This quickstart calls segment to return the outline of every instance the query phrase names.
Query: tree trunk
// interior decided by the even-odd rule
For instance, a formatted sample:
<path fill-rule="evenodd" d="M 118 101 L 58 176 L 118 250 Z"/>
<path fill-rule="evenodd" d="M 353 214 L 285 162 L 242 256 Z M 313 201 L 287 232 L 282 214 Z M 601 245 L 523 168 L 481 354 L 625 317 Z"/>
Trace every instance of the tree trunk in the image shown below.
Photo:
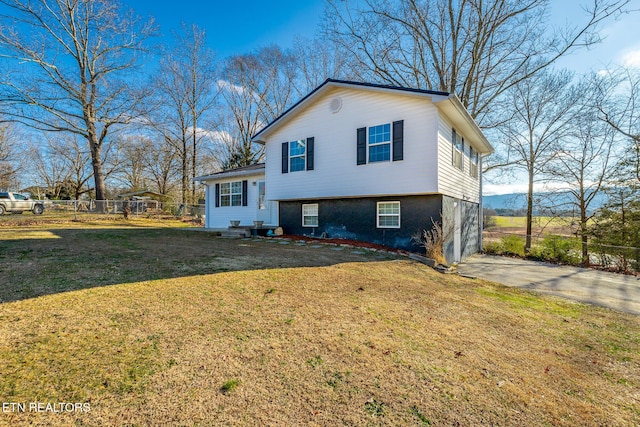
<path fill-rule="evenodd" d="M 192 172 L 191 176 L 192 180 L 191 185 L 191 204 L 197 204 L 196 195 L 196 182 L 192 179 L 196 177 L 197 157 L 197 143 L 196 132 L 197 128 L 196 117 L 196 113 L 194 109 L 192 109 L 193 120 L 192 139 L 193 137 L 192 145 L 193 143 L 192 158 Z"/>
<path fill-rule="evenodd" d="M 93 174 L 94 174 L 94 179 L 96 196 L 96 200 L 106 200 L 106 189 L 102 167 L 101 154 L 101 145 L 93 141 L 89 141 L 91 150 Z"/>
<path fill-rule="evenodd" d="M 532 167 L 530 165 L 528 173 L 529 177 L 528 182 L 527 207 L 526 222 L 526 236 L 525 245 L 524 249 L 525 255 L 529 254 L 531 250 L 532 240 L 532 222 L 533 200 L 533 190 L 534 172 Z"/>
<path fill-rule="evenodd" d="M 182 205 L 187 203 L 186 197 L 187 199 L 188 179 L 188 169 L 187 142 L 186 137 L 183 137 L 182 142 L 182 181 L 181 185 L 182 197 Z"/>

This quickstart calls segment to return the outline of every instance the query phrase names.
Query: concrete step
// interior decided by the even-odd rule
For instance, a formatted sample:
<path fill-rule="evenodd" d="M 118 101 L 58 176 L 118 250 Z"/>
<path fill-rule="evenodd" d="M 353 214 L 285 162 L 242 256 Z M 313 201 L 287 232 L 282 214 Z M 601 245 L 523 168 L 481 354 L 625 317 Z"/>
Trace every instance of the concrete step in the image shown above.
<path fill-rule="evenodd" d="M 248 237 L 252 236 L 250 230 L 243 228 L 228 228 L 227 230 L 223 230 L 221 233 L 221 237 L 230 238 L 242 238 Z"/>

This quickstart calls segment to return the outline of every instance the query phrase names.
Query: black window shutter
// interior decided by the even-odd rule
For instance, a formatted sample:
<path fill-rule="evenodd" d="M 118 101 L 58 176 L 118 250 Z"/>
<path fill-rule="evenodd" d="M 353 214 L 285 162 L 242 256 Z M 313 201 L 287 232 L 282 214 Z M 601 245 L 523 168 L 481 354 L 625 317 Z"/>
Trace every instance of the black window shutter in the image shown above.
<path fill-rule="evenodd" d="M 217 183 L 215 185 L 215 206 L 216 208 L 220 207 L 220 185 L 221 184 Z"/>
<path fill-rule="evenodd" d="M 357 165 L 361 165 L 366 164 L 366 128 L 358 128 L 357 131 Z"/>
<path fill-rule="evenodd" d="M 248 206 L 248 182 L 247 180 L 243 180 L 242 183 L 242 206 Z"/>
<path fill-rule="evenodd" d="M 306 155 L 307 159 L 306 170 L 309 171 L 314 170 L 314 137 L 309 137 L 306 141 Z"/>
<path fill-rule="evenodd" d="M 393 122 L 393 161 L 403 160 L 403 120 Z"/>
<path fill-rule="evenodd" d="M 282 173 L 288 173 L 288 165 L 289 161 L 288 156 L 288 143 L 283 141 L 282 146 Z"/>

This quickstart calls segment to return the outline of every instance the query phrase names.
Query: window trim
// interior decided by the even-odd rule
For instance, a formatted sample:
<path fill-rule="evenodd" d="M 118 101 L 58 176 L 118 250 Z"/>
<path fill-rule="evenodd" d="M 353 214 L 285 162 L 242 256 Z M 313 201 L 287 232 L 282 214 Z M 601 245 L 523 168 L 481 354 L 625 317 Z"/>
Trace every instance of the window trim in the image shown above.
<path fill-rule="evenodd" d="M 460 135 L 458 135 L 457 131 L 452 127 L 452 138 L 451 142 L 452 148 L 452 166 L 453 166 L 462 171 L 464 170 L 464 162 L 463 158 L 464 148 L 464 138 Z M 458 145 L 458 141 L 460 141 L 459 148 Z"/>
<path fill-rule="evenodd" d="M 469 165 L 469 173 L 472 178 L 476 178 L 477 180 L 479 173 L 479 169 L 478 165 L 479 161 L 479 154 L 474 148 L 470 146 Z"/>
<path fill-rule="evenodd" d="M 305 171 L 307 168 L 307 139 L 297 139 L 299 140 L 290 141 L 289 144 L 289 162 L 288 160 L 289 166 L 289 172 L 296 172 Z M 294 146 L 292 144 L 298 144 L 302 142 L 304 148 L 302 154 L 293 155 L 291 151 Z M 294 159 L 299 159 L 300 157 L 303 161 L 302 169 L 293 169 L 293 163 L 292 163 Z"/>
<path fill-rule="evenodd" d="M 243 207 L 243 181 L 231 181 L 220 183 L 219 207 Z M 233 192 L 233 184 L 239 185 L 239 192 Z M 239 196 L 239 204 L 233 204 L 234 199 L 233 196 Z M 224 197 L 229 197 L 229 204 L 223 204 Z M 225 187 L 228 187 L 229 192 L 225 194 Z"/>
<path fill-rule="evenodd" d="M 377 228 L 386 229 L 401 229 L 401 201 L 378 201 L 376 207 L 376 222 Z M 398 214 L 391 214 L 387 213 L 381 214 L 380 211 L 380 207 L 385 204 L 396 204 L 398 207 Z M 381 225 L 380 221 L 381 217 L 398 217 L 397 225 Z"/>
<path fill-rule="evenodd" d="M 301 223 L 302 227 L 317 228 L 319 225 L 319 217 L 318 213 L 319 209 L 318 203 L 313 203 L 311 204 L 302 204 L 301 211 L 302 216 L 301 219 Z M 305 224 L 305 218 L 309 218 L 308 217 L 316 219 L 314 224 Z M 315 215 L 307 213 L 305 213 L 305 208 L 312 208 L 315 207 Z"/>
<path fill-rule="evenodd" d="M 392 123 L 383 123 L 376 125 L 367 127 L 367 155 L 368 163 L 378 163 L 382 162 L 391 161 L 392 157 L 392 144 L 393 140 L 392 131 Z M 388 129 L 389 139 L 385 141 L 371 143 L 371 129 L 374 128 L 383 127 L 387 125 Z M 389 149 L 389 158 L 382 160 L 371 160 L 371 147 L 379 147 L 384 145 L 388 145 Z"/>

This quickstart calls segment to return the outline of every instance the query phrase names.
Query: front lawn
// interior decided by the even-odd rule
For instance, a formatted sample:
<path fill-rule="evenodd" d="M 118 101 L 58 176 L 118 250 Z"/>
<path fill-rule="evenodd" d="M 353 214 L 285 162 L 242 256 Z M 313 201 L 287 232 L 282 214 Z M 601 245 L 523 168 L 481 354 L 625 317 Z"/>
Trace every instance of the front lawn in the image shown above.
<path fill-rule="evenodd" d="M 263 240 L 224 240 L 203 232 L 150 228 L 105 228 L 56 229 L 43 227 L 0 230 L 0 277 L 12 278 L 2 282 L 0 312 L 0 392 L 4 402 L 89 403 L 90 411 L 64 413 L 7 411 L 0 413 L 0 424 L 11 425 L 405 425 L 555 425 L 640 425 L 640 322 L 637 317 L 436 272 L 423 265 L 382 253 L 342 247 Z"/>

